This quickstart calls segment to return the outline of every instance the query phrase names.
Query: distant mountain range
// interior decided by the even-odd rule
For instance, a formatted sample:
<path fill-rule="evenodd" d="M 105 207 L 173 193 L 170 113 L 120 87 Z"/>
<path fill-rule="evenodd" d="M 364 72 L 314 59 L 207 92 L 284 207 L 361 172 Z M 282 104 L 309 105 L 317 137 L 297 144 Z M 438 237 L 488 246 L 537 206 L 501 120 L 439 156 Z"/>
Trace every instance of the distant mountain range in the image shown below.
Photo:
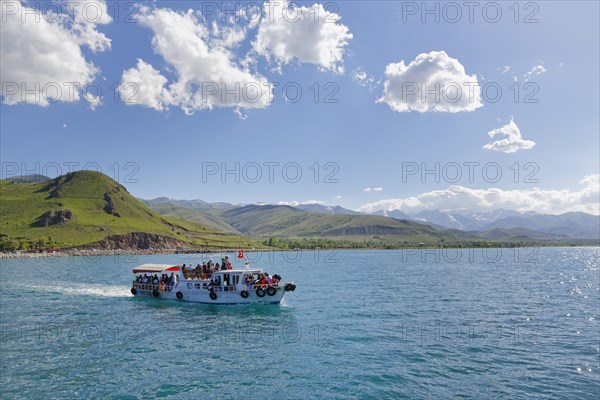
<path fill-rule="evenodd" d="M 37 174 L 28 174 L 30 175 L 25 175 L 13 176 L 5 179 L 6 181 L 16 183 L 33 183 L 52 179 L 48 177 L 43 175 Z"/>
<path fill-rule="evenodd" d="M 140 200 L 148 205 L 161 204 L 170 204 L 174 206 L 186 208 L 195 209 L 230 208 L 234 206 L 233 204 L 222 202 L 209 203 L 201 200 L 176 200 L 165 197 L 159 197 L 154 199 L 148 200 Z"/>
<path fill-rule="evenodd" d="M 352 215 L 344 214 L 327 214 L 304 211 L 295 207 L 284 205 L 250 205 L 227 208 L 188 209 L 167 204 L 154 203 L 150 205 L 156 212 L 169 217 L 193 221 L 208 227 L 242 235 L 266 237 L 308 237 L 351 238 L 358 240 L 380 235 L 398 236 L 415 243 L 438 243 L 440 239 L 453 240 L 450 236 L 427 225 L 411 221 L 403 221 L 381 216 L 356 214 Z"/>
<path fill-rule="evenodd" d="M 358 215 L 362 214 L 362 213 L 344 208 L 340 206 L 327 206 L 319 204 L 302 204 L 295 207 L 304 211 L 317 213 L 328 214 L 337 214 L 354 215 Z"/>
<path fill-rule="evenodd" d="M 320 204 L 302 204 L 294 207 L 282 206 L 311 213 L 334 215 L 346 215 L 350 216 L 367 215 L 380 216 L 398 220 L 411 221 L 429 225 L 439 230 L 459 230 L 469 234 L 485 238 L 501 239 L 506 238 L 533 238 L 541 240 L 549 239 L 595 239 L 600 238 L 600 216 L 577 212 L 571 212 L 558 215 L 542 214 L 503 209 L 477 213 L 465 211 L 424 210 L 416 213 L 406 213 L 400 210 L 385 211 L 381 210 L 370 214 L 361 213 L 338 206 L 327 206 Z M 143 201 L 159 212 L 165 203 L 181 208 L 177 211 L 173 209 L 171 215 L 186 219 L 190 218 L 182 209 L 205 210 L 215 209 L 228 210 L 243 207 L 225 203 L 209 203 L 199 200 L 175 200 L 164 198 Z M 192 220 L 202 223 L 206 215 L 198 214 Z M 233 225 L 230 231 L 237 230 Z"/>

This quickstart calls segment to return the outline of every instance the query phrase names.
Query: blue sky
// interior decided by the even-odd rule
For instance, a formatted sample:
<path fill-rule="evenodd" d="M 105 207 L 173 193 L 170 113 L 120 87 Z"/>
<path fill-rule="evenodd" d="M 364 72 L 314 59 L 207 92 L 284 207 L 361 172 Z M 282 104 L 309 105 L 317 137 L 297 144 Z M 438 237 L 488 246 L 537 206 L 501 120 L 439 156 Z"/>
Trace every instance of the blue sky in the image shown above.
<path fill-rule="evenodd" d="M 77 7 L 62 24 L 37 22 L 26 9 L 68 11 L 63 2 L 50 9 L 45 2 L 2 7 L 2 53 L 1 156 L 3 177 L 38 169 L 54 177 L 57 165 L 66 173 L 70 162 L 117 177 L 134 195 L 144 198 L 164 197 L 238 203 L 314 201 L 368 211 L 399 208 L 408 211 L 432 208 L 485 210 L 503 207 L 544 212 L 584 211 L 598 213 L 599 133 L 599 7 L 597 2 L 521 2 L 517 17 L 511 2 L 478 2 L 469 22 L 469 10 L 459 4 L 462 17 L 439 1 L 426 4 L 439 14 L 423 14 L 420 2 L 367 1 L 323 2 L 323 9 L 308 3 L 279 4 L 288 12 L 315 11 L 328 20 L 315 22 L 313 13 L 301 21 L 282 20 L 276 6 L 270 20 L 264 12 L 254 27 L 243 17 L 233 21 L 211 11 L 228 9 L 232 3 L 172 2 L 121 3 L 92 0 L 85 19 Z M 229 83 L 258 78 L 273 85 L 273 103 L 217 102 L 208 110 L 188 96 L 203 95 L 199 83 L 209 77 Z M 71 81 L 74 76 L 101 89 L 101 104 L 94 108 L 81 95 L 78 101 L 64 96 L 48 105 L 14 90 L 14 85 Z M 490 91 L 469 102 L 465 91 L 455 104 L 398 92 L 401 84 L 462 84 L 473 80 Z M 125 104 L 115 88 L 138 76 L 139 105 Z M 194 59 L 199 41 L 207 42 L 208 56 Z M 239 165 L 239 183 L 231 173 L 222 178 L 220 168 L 234 169 Z M 438 162 L 440 173 L 421 176 L 421 168 L 435 169 Z M 165 83 L 158 92 L 147 89 L 162 78 Z M 185 23 L 192 23 L 196 38 L 185 30 Z M 89 10 L 108 13 L 96 19 Z M 246 3 L 237 3 L 243 11 L 252 11 Z M 254 180 L 258 164 L 263 177 Z M 496 87 L 503 91 L 493 103 Z M 172 86 L 185 81 L 185 90 Z M 498 7 L 503 14 L 493 23 Z M 303 94 L 294 102 L 297 87 Z M 492 139 L 487 133 L 500 130 Z M 303 176 L 294 180 L 298 168 Z"/>

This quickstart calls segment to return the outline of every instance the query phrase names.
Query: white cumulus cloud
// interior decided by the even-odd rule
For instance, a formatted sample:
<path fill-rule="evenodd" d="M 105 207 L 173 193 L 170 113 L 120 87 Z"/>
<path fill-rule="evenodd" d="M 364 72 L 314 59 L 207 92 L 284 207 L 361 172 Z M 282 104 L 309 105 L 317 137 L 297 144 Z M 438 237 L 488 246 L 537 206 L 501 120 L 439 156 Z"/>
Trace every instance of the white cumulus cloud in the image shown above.
<path fill-rule="evenodd" d="M 123 72 L 122 79 L 122 83 L 119 89 L 124 100 L 128 104 L 137 104 L 151 108 L 160 111 L 164 110 L 165 105 L 171 103 L 171 98 L 169 93 L 165 86 L 167 82 L 167 78 L 160 74 L 160 72 L 139 58 L 136 66 Z"/>
<path fill-rule="evenodd" d="M 109 50 L 111 46 L 111 40 L 96 29 L 98 24 L 107 24 L 111 22 L 104 0 L 80 0 L 77 4 L 73 3 L 70 13 L 43 12 L 38 9 L 29 7 L 19 2 L 4 2 L 0 8 L 0 36 L 2 61 L 0 71 L 2 89 L 0 93 L 5 104 L 29 103 L 45 106 L 57 101 L 70 102 L 79 101 L 83 94 L 93 108 L 100 104 L 98 98 L 90 94 L 82 93 L 82 89 L 88 84 L 93 82 L 99 71 L 97 67 L 85 58 L 81 47 L 86 46 L 94 52 Z M 62 6 L 54 9 L 61 10 Z M 70 10 L 65 7 L 64 11 Z"/>
<path fill-rule="evenodd" d="M 536 143 L 531 140 L 527 140 L 523 139 L 520 130 L 512 118 L 509 123 L 501 127 L 488 132 L 488 135 L 492 138 L 498 135 L 503 135 L 507 138 L 494 141 L 483 146 L 484 149 L 507 153 L 513 153 L 519 151 L 519 150 L 530 149 L 534 147 Z"/>
<path fill-rule="evenodd" d="M 392 110 L 399 112 L 415 111 L 420 112 L 453 112 L 472 111 L 483 106 L 477 75 L 468 75 L 463 65 L 456 59 L 451 57 L 444 51 L 431 51 L 433 52 L 420 54 L 407 65 L 403 60 L 398 63 L 388 64 L 385 71 L 386 77 L 383 96 L 376 102 L 388 104 Z"/>
<path fill-rule="evenodd" d="M 143 61 L 139 61 L 136 67 L 124 71 L 120 87 L 121 97 L 127 97 L 126 104 L 139 104 L 159 110 L 166 109 L 171 105 L 181 107 L 187 115 L 199 110 L 210 109 L 214 107 L 231 107 L 239 109 L 266 108 L 271 104 L 272 84 L 260 74 L 251 72 L 247 66 L 242 66 L 235 62 L 235 57 L 227 47 L 235 45 L 239 42 L 242 32 L 228 30 L 210 29 L 205 25 L 200 14 L 194 11 L 179 12 L 168 9 L 141 7 L 135 19 L 153 31 L 152 43 L 155 53 L 161 56 L 177 77 L 175 81 L 170 83 L 157 69 Z M 138 85 L 136 93 L 127 92 L 126 87 L 128 83 Z M 218 37 L 211 36 L 216 30 Z"/>
<path fill-rule="evenodd" d="M 584 212 L 596 215 L 600 214 L 600 182 L 600 175 L 587 175 L 579 182 L 584 188 L 574 191 L 565 189 L 559 190 L 555 189 L 545 190 L 538 189 L 524 190 L 505 190 L 497 188 L 481 189 L 473 189 L 460 186 L 451 186 L 446 189 L 427 192 L 420 195 L 394 199 L 386 199 L 366 204 L 359 208 L 358 211 L 369 213 L 380 210 L 385 210 L 389 211 L 399 209 L 404 212 L 412 213 L 424 210 L 438 209 L 445 210 L 466 210 L 476 212 L 492 211 L 499 208 L 512 209 L 519 211 L 534 211 L 539 213 L 558 214 L 566 212 Z"/>
<path fill-rule="evenodd" d="M 280 66 L 294 61 L 318 65 L 321 69 L 340 73 L 344 73 L 343 60 L 344 53 L 349 40 L 353 37 L 348 28 L 339 22 L 341 18 L 338 14 L 326 10 L 322 4 L 316 3 L 310 6 L 299 6 L 295 3 L 284 0 L 273 0 L 264 3 L 264 15 L 259 24 L 256 38 L 253 43 L 253 47 L 257 54 L 276 61 Z"/>

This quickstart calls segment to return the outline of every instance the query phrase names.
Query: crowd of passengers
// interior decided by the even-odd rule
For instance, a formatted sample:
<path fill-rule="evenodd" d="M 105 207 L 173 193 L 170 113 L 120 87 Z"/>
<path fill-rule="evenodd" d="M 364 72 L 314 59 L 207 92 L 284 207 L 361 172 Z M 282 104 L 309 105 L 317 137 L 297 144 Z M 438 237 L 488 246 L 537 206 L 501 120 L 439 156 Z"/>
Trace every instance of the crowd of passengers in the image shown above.
<path fill-rule="evenodd" d="M 158 286 L 158 290 L 163 291 L 171 291 L 172 288 L 177 281 L 177 276 L 171 273 L 171 275 L 161 274 L 160 278 L 157 274 L 151 275 L 144 274 L 136 276 L 135 283 L 143 285 L 149 285 Z"/>
<path fill-rule="evenodd" d="M 248 286 L 252 286 L 265 288 L 271 285 L 275 285 L 279 283 L 282 278 L 276 274 L 272 276 L 265 272 L 266 273 L 259 273 L 256 277 L 251 274 L 246 275 L 244 281 Z"/>
<path fill-rule="evenodd" d="M 213 272 L 221 270 L 229 270 L 233 269 L 233 267 L 227 256 L 221 259 L 221 263 L 215 263 L 211 260 L 206 263 L 200 264 L 196 264 L 198 265 L 194 268 L 191 263 L 189 267 L 184 264 L 181 269 L 183 274 L 186 279 L 210 279 Z"/>

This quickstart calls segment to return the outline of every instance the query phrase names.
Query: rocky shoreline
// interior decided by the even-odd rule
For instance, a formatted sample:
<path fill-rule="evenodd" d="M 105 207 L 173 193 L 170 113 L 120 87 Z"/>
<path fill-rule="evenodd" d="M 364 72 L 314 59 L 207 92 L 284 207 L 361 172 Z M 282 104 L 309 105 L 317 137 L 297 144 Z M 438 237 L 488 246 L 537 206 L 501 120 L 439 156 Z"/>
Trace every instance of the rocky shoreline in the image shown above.
<path fill-rule="evenodd" d="M 186 250 L 176 249 L 160 249 L 156 250 L 140 249 L 68 249 L 57 251 L 25 252 L 0 252 L 0 259 L 27 258 L 64 257 L 81 256 L 83 257 L 98 256 L 133 255 L 149 255 L 172 254 L 197 254 L 221 252 L 224 253 L 236 253 L 240 249 L 190 249 Z M 271 251 L 260 249 L 253 249 L 252 252 Z"/>

